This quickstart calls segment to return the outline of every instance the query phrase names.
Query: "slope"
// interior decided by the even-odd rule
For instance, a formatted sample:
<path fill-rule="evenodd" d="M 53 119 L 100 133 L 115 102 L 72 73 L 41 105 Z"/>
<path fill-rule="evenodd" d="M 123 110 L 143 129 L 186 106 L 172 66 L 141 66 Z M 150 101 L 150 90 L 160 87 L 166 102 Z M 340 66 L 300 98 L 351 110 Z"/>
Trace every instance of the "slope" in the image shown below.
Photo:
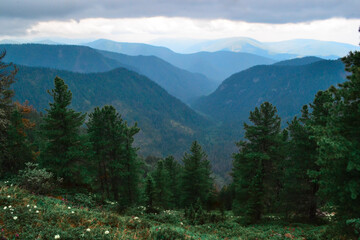
<path fill-rule="evenodd" d="M 164 60 L 177 67 L 193 72 L 200 73 L 215 81 L 219 82 L 233 74 L 240 71 L 259 64 L 271 64 L 275 62 L 274 60 L 249 53 L 238 53 L 226 51 L 214 52 L 215 53 L 207 52 L 202 52 L 190 54 L 180 54 L 163 47 L 156 47 L 151 45 L 135 43 L 126 43 L 110 41 L 110 40 L 101 39 L 84 45 L 98 49 L 121 53 L 135 56 L 139 55 L 156 56 Z"/>
<path fill-rule="evenodd" d="M 241 72 L 233 75 L 224 81 L 215 92 L 208 96 L 200 99 L 193 105 L 194 108 L 214 118 L 225 122 L 240 123 L 247 120 L 250 111 L 263 102 L 268 101 L 276 106 L 282 119 L 286 121 L 300 112 L 301 106 L 312 101 L 317 91 L 326 89 L 332 85 L 335 85 L 344 81 L 346 75 L 343 64 L 340 60 L 336 61 L 324 60 L 305 65 L 286 65 L 256 66 Z"/>
<path fill-rule="evenodd" d="M 72 107 L 79 111 L 87 112 L 92 111 L 94 107 L 109 104 L 113 105 L 122 115 L 127 120 L 131 123 L 136 121 L 141 129 L 141 133 L 137 135 L 136 143 L 140 148 L 140 152 L 145 155 L 149 154 L 161 156 L 162 155 L 174 154 L 178 157 L 182 156 L 183 152 L 188 148 L 193 140 L 198 139 L 204 129 L 210 126 L 211 123 L 174 97 L 170 95 L 158 85 L 147 78 L 136 73 L 123 68 L 119 68 L 103 73 L 95 73 L 85 74 L 51 69 L 20 66 L 17 76 L 17 81 L 13 86 L 15 90 L 15 99 L 21 102 L 28 100 L 37 109 L 41 111 L 47 108 L 50 98 L 47 90 L 53 88 L 53 79 L 57 76 L 63 78 L 68 85 L 73 94 L 73 102 Z"/>
<path fill-rule="evenodd" d="M 27 44 L 20 44 L 12 45 L 8 44 L 6 45 L 0 45 L 0 49 L 6 49 L 7 53 L 5 61 L 12 62 L 23 65 L 32 66 L 46 67 L 77 72 L 87 73 L 92 72 L 104 72 L 119 67 L 123 67 L 128 68 L 144 75 L 157 83 L 174 96 L 187 103 L 203 95 L 206 95 L 214 91 L 217 85 L 215 82 L 208 80 L 205 76 L 189 72 L 178 68 L 156 57 L 148 57 L 140 56 L 138 57 L 108 52 L 102 52 L 85 46 L 63 45 Z"/>
<path fill-rule="evenodd" d="M 213 81 L 209 80 L 208 78 L 201 74 L 194 73 L 178 68 L 159 58 L 154 56 L 130 56 L 118 53 L 103 51 L 98 51 L 107 58 L 113 59 L 124 65 L 129 66 L 128 68 L 146 76 L 160 85 L 172 95 L 187 103 L 189 103 L 200 96 L 207 95 L 214 91 L 218 85 Z"/>
<path fill-rule="evenodd" d="M 77 72 L 102 72 L 110 70 L 120 66 L 120 64 L 114 60 L 104 57 L 94 49 L 88 47 L 71 45 L 59 45 L 37 44 L 0 44 L 0 49 L 4 49 L 8 52 L 4 60 L 4 61 L 17 63 L 18 64 L 29 66 L 35 66 L 46 67 Z"/>

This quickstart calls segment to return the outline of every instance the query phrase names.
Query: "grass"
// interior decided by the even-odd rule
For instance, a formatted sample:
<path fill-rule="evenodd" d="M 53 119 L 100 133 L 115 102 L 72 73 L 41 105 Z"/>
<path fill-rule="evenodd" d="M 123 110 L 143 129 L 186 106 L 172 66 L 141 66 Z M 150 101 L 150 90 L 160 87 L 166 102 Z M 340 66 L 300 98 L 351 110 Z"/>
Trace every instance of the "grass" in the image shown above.
<path fill-rule="evenodd" d="M 17 186 L 12 186 L 8 183 L 0 183 L 0 238 L 5 239 L 81 239 L 176 239 L 282 239 L 320 239 L 325 231 L 327 226 L 315 226 L 303 224 L 288 225 L 279 223 L 256 225 L 245 227 L 239 224 L 239 218 L 231 215 L 231 212 L 227 212 L 225 220 L 219 222 L 193 226 L 187 222 L 182 211 L 164 211 L 157 214 L 146 214 L 143 207 L 134 208 L 125 215 L 116 214 L 116 204 L 110 202 L 106 205 L 89 207 L 80 205 L 81 203 L 67 201 L 63 196 L 45 196 L 33 194 Z"/>

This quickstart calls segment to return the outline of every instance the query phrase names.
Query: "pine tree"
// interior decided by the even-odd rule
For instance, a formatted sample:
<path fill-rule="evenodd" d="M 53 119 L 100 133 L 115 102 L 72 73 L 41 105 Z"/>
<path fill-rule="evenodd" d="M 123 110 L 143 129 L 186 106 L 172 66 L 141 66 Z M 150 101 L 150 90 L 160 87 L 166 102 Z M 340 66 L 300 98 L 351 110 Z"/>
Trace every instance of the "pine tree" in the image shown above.
<path fill-rule="evenodd" d="M 194 205 L 199 199 L 202 204 L 206 204 L 212 189 L 213 185 L 213 181 L 211 177 L 211 169 L 209 161 L 207 160 L 207 156 L 200 146 L 197 141 L 194 141 L 191 146 L 191 154 L 185 153 L 183 160 L 184 164 L 183 177 L 182 175 L 183 205 L 187 206 Z"/>
<path fill-rule="evenodd" d="M 84 146 L 79 135 L 80 126 L 84 123 L 85 114 L 79 113 L 69 108 L 72 98 L 72 94 L 68 87 L 61 78 L 56 77 L 54 81 L 55 88 L 48 92 L 52 97 L 54 102 L 50 103 L 50 108 L 45 110 L 48 112 L 44 119 L 44 123 L 41 127 L 41 130 L 46 142 L 44 148 L 41 153 L 41 162 L 42 166 L 55 173 L 57 177 L 63 178 L 66 185 L 74 185 L 83 183 L 84 178 L 87 176 L 84 159 Z"/>
<path fill-rule="evenodd" d="M 134 140 L 134 136 L 139 130 L 136 125 L 130 127 L 122 119 L 113 106 L 105 106 L 101 109 L 96 107 L 93 113 L 89 114 L 88 131 L 93 151 L 93 158 L 94 164 L 97 168 L 98 172 L 98 177 L 100 188 L 104 198 L 113 199 L 120 202 L 123 207 L 127 207 L 135 203 L 138 199 L 138 195 L 140 168 L 140 163 L 136 153 L 137 149 L 132 146 Z"/>
<path fill-rule="evenodd" d="M 154 202 L 155 194 L 154 183 L 153 179 L 149 174 L 146 179 L 145 192 L 145 203 L 147 210 L 147 212 L 153 212 L 154 208 Z"/>
<path fill-rule="evenodd" d="M 322 95 L 321 91 L 315 99 L 314 104 L 310 104 L 313 108 L 312 114 L 310 114 L 307 105 L 303 106 L 301 118 L 295 117 L 289 125 L 288 130 L 290 137 L 287 150 L 288 154 L 288 158 L 284 159 L 282 166 L 284 170 L 283 179 L 283 185 L 281 201 L 283 211 L 288 217 L 290 213 L 297 215 L 307 216 L 312 220 L 316 217 L 317 203 L 317 198 L 316 194 L 318 190 L 318 185 L 315 181 L 309 174 L 310 171 L 318 171 L 318 167 L 315 163 L 317 159 L 317 146 L 312 128 L 315 124 L 319 124 L 314 116 L 311 120 L 311 115 L 319 115 L 320 111 L 318 102 Z"/>
<path fill-rule="evenodd" d="M 276 113 L 276 108 L 266 101 L 260 107 L 256 107 L 254 111 L 250 112 L 250 121 L 255 125 L 249 125 L 244 123 L 246 141 L 240 141 L 237 145 L 241 151 L 237 154 L 234 154 L 233 181 L 234 181 L 235 197 L 233 207 L 235 214 L 244 214 L 246 224 L 258 222 L 265 211 L 271 211 L 274 206 L 274 202 L 278 196 L 280 191 L 279 180 L 279 171 L 278 166 L 282 156 L 280 150 L 283 144 L 280 129 L 280 119 Z"/>
<path fill-rule="evenodd" d="M 346 77 L 348 80 L 342 84 L 339 84 L 339 88 L 332 87 L 328 91 L 333 96 L 333 101 L 327 103 L 322 106 L 330 111 L 329 117 L 322 117 L 326 125 L 315 127 L 319 149 L 319 158 L 317 162 L 320 168 L 318 175 L 320 188 L 319 192 L 323 199 L 327 199 L 335 208 L 336 215 L 341 222 L 345 223 L 345 219 L 358 218 L 360 210 L 360 112 L 360 52 L 350 52 L 350 54 L 342 59 L 345 64 L 346 70 L 352 74 Z"/>
<path fill-rule="evenodd" d="M 0 166 L 4 160 L 5 161 L 10 158 L 8 150 L 6 146 L 7 138 L 7 132 L 10 125 L 10 121 L 11 115 L 13 108 L 12 102 L 12 98 L 14 94 L 14 91 L 10 89 L 11 84 L 15 82 L 15 76 L 18 70 L 12 63 L 8 64 L 3 62 L 3 60 L 6 54 L 6 51 L 2 51 L 0 54 Z"/>
<path fill-rule="evenodd" d="M 173 156 L 168 156 L 164 161 L 164 167 L 166 171 L 169 190 L 169 207 L 172 208 L 178 208 L 180 207 L 181 199 L 181 182 L 182 166 L 177 162 L 175 160 Z"/>
<path fill-rule="evenodd" d="M 157 206 L 167 209 L 169 207 L 170 195 L 169 186 L 170 188 L 169 181 L 169 176 L 165 168 L 164 169 L 164 164 L 163 160 L 161 160 L 157 162 L 157 166 L 155 171 L 153 174 L 153 176 L 155 184 L 155 202 Z"/>
<path fill-rule="evenodd" d="M 31 144 L 26 134 L 36 125 L 28 119 L 26 115 L 30 114 L 33 110 L 32 107 L 27 105 L 27 102 L 23 105 L 16 102 L 12 111 L 10 118 L 10 123 L 11 123 L 8 127 L 6 134 L 7 134 L 7 140 L 5 144 L 8 154 L 1 163 L 1 170 L 3 171 L 3 175 L 7 175 L 8 176 L 17 174 L 19 170 L 23 169 L 25 167 L 25 163 L 35 160 L 35 154 L 33 153 Z"/>

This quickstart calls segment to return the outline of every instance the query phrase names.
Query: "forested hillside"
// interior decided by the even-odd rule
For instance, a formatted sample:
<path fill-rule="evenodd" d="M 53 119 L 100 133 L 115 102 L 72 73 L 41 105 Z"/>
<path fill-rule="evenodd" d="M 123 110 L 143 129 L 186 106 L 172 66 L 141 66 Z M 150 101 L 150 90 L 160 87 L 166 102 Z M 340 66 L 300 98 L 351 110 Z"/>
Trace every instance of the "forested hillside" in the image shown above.
<path fill-rule="evenodd" d="M 104 72 L 111 70 L 118 67 L 123 67 L 139 73 L 146 76 L 158 84 L 170 93 L 170 94 L 187 103 L 201 96 L 209 94 L 216 88 L 217 84 L 200 74 L 193 73 L 174 66 L 156 57 L 134 56 L 96 50 L 85 46 L 63 45 L 29 44 L 2 44 L 0 48 L 6 49 L 8 53 L 4 61 L 12 62 L 22 65 L 40 67 L 45 67 L 62 70 L 85 73 Z"/>
<path fill-rule="evenodd" d="M 200 73 L 219 83 L 231 75 L 235 73 L 253 66 L 261 64 L 271 64 L 275 62 L 275 60 L 249 53 L 238 52 L 240 53 L 226 51 L 210 52 L 201 52 L 189 54 L 180 54 L 163 47 L 157 47 L 146 44 L 128 43 L 116 42 L 104 39 L 102 39 L 86 44 L 86 45 L 97 49 L 121 53 L 135 56 L 139 55 L 152 56 L 156 56 L 168 62 L 177 67 L 196 73 Z"/>
<path fill-rule="evenodd" d="M 296 115 L 301 106 L 309 102 L 319 90 L 324 90 L 331 86 L 343 82 L 346 76 L 343 63 L 340 60 L 336 61 L 329 60 L 317 61 L 311 64 L 299 65 L 296 63 L 300 60 L 294 59 L 286 63 L 267 66 L 263 65 L 253 67 L 233 75 L 222 83 L 215 92 L 206 97 L 200 98 L 197 102 L 193 104 L 194 108 L 220 121 L 231 123 L 235 122 L 240 123 L 246 120 L 249 111 L 263 102 L 268 101 L 276 105 L 279 112 L 279 116 L 286 122 Z"/>
<path fill-rule="evenodd" d="M 15 99 L 22 103 L 26 100 L 39 111 L 44 111 L 48 106 L 50 99 L 47 90 L 53 88 L 53 79 L 57 76 L 65 79 L 73 94 L 72 107 L 79 111 L 88 112 L 97 106 L 103 106 L 107 104 L 111 104 L 131 123 L 137 122 L 141 128 L 136 144 L 141 146 L 141 153 L 145 154 L 162 155 L 174 154 L 180 157 L 192 140 L 197 139 L 204 129 L 210 125 L 210 122 L 203 117 L 199 115 L 179 100 L 170 95 L 158 85 L 147 78 L 136 73 L 123 68 L 118 68 L 108 72 L 102 73 L 94 73 L 84 74 L 58 70 L 20 66 L 17 76 L 17 80 L 13 87 L 15 91 Z"/>

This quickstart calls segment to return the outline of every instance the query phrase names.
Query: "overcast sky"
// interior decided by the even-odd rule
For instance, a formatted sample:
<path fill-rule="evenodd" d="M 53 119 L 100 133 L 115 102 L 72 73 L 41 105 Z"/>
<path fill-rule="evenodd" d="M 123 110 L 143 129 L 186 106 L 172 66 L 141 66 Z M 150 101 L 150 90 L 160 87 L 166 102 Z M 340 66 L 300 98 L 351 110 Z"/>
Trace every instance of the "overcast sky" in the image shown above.
<path fill-rule="evenodd" d="M 359 35 L 357 31 L 360 25 L 360 0 L 354 0 L 195 0 L 56 0 L 0 0 L 0 39 L 31 38 L 51 38 L 55 37 L 89 39 L 106 38 L 119 41 L 146 42 L 160 38 L 180 38 L 213 39 L 228 37 L 251 37 L 261 41 L 277 41 L 298 38 L 309 38 L 323 40 L 344 42 L 356 45 L 359 43 Z"/>

